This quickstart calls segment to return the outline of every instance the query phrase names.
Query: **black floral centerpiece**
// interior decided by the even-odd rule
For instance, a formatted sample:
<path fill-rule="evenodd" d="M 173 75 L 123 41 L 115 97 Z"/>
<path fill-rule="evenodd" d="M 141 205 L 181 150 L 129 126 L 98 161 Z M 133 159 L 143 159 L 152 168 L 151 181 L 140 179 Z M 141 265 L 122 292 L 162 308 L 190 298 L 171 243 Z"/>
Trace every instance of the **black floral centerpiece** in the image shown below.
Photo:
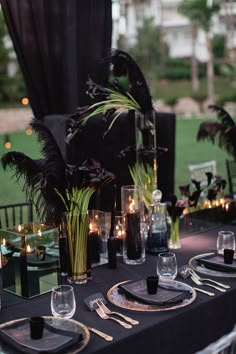
<path fill-rule="evenodd" d="M 71 117 L 68 123 L 67 142 L 70 142 L 83 128 L 90 119 L 94 117 L 101 119 L 107 123 L 108 127 L 104 134 L 104 137 L 108 134 L 111 128 L 116 124 L 116 120 L 126 111 L 127 117 L 131 131 L 135 130 L 135 136 L 130 138 L 131 144 L 120 151 L 119 157 L 124 159 L 128 157 L 132 164 L 130 171 L 134 184 L 142 187 L 143 190 L 147 191 L 146 196 L 147 204 L 151 197 L 151 193 L 157 186 L 157 158 L 156 135 L 155 112 L 152 105 L 152 101 L 148 87 L 143 75 L 136 62 L 125 52 L 118 50 L 114 50 L 109 58 L 104 59 L 112 64 L 112 75 L 110 80 L 106 86 L 95 83 L 91 78 L 87 81 L 88 88 L 87 92 L 92 99 L 96 102 L 86 107 L 78 108 L 77 112 Z M 121 76 L 127 82 L 126 86 L 120 82 Z"/>
<path fill-rule="evenodd" d="M 167 210 L 171 220 L 171 224 L 170 237 L 168 247 L 171 249 L 177 249 L 181 248 L 180 238 L 179 231 L 179 220 L 182 215 L 184 210 L 186 207 L 186 202 L 183 200 L 178 200 L 176 195 L 172 195 L 170 199 L 170 201 L 167 205 Z"/>

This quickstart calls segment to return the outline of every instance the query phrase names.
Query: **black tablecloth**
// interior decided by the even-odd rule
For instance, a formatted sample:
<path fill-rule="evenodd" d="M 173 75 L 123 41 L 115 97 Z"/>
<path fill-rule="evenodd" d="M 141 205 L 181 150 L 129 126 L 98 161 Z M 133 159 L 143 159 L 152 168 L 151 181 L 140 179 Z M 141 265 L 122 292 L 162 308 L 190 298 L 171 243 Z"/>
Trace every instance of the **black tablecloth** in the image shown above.
<path fill-rule="evenodd" d="M 214 290 L 217 296 L 211 297 L 197 293 L 197 298 L 191 305 L 176 310 L 159 312 L 138 312 L 121 309 L 109 303 L 110 308 L 121 312 L 139 320 L 140 324 L 128 330 L 112 321 L 105 321 L 99 318 L 96 313 L 89 311 L 83 301 L 88 296 L 94 293 L 101 292 L 105 295 L 110 287 L 119 282 L 126 280 L 137 280 L 155 273 L 157 256 L 148 255 L 145 264 L 135 266 L 123 264 L 122 259 L 118 260 L 117 269 L 110 269 L 105 265 L 92 269 L 92 280 L 83 285 L 78 285 L 74 288 L 76 296 L 77 306 L 76 312 L 73 318 L 83 323 L 97 328 L 114 336 L 113 342 L 107 342 L 93 334 L 87 347 L 83 350 L 83 354 L 128 354 L 132 353 L 139 354 L 191 354 L 202 349 L 209 344 L 225 334 L 231 331 L 236 321 L 236 278 L 219 278 L 215 279 L 231 285 L 231 289 L 224 293 Z M 4 292 L 2 299 L 2 309 L 0 313 L 0 323 L 17 318 L 39 315 L 51 315 L 50 306 L 50 294 L 46 294 L 30 300 L 26 300 Z M 181 241 L 182 248 L 175 251 L 177 258 L 178 266 L 188 263 L 189 259 L 195 255 L 210 252 L 215 250 L 218 227 L 210 231 L 184 237 Z M 223 229 L 236 231 L 236 225 L 225 225 Z M 185 282 L 192 285 L 191 280 L 187 279 Z M 177 280 L 184 281 L 178 276 Z M 204 287 L 205 289 L 210 290 L 210 288 Z"/>

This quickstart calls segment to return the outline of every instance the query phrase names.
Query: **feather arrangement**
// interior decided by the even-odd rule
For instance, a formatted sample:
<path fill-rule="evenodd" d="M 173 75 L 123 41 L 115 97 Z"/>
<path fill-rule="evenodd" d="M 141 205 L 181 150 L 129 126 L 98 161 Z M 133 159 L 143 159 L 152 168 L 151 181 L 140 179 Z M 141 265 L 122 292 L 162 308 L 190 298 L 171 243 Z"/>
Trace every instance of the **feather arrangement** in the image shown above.
<path fill-rule="evenodd" d="M 113 66 L 113 71 L 115 78 L 105 87 L 96 83 L 90 78 L 87 83 L 88 87 L 87 93 L 92 99 L 96 99 L 97 102 L 87 107 L 78 108 L 77 112 L 73 115 L 71 117 L 68 123 L 67 143 L 79 132 L 79 131 L 90 118 L 94 116 L 100 117 L 106 121 L 110 116 L 112 119 L 105 134 L 110 130 L 121 113 L 125 111 L 136 111 L 141 112 L 144 116 L 145 128 L 150 128 L 151 121 L 150 121 L 149 117 L 153 112 L 152 100 L 150 94 L 147 84 L 141 71 L 136 62 L 125 52 L 118 50 L 113 50 L 111 56 L 104 59 L 104 61 L 111 63 Z M 123 76 L 127 77 L 128 83 L 128 91 L 116 77 Z"/>
<path fill-rule="evenodd" d="M 213 144 L 217 142 L 219 147 L 225 149 L 236 161 L 236 122 L 232 118 L 228 112 L 222 107 L 217 105 L 209 105 L 209 109 L 213 110 L 217 115 L 219 122 L 209 121 L 201 123 L 197 135 L 197 141 L 204 140 L 208 140 Z"/>
<path fill-rule="evenodd" d="M 16 181 L 23 176 L 25 181 L 23 189 L 26 193 L 27 200 L 32 200 L 36 208 L 37 213 L 40 219 L 44 222 L 57 225 L 60 221 L 62 213 L 66 210 L 65 206 L 71 202 L 67 199 L 73 188 L 93 187 L 97 188 L 114 180 L 115 176 L 101 167 L 100 163 L 91 159 L 87 160 L 80 166 L 74 165 L 70 165 L 66 163 L 54 137 L 49 129 L 45 126 L 43 122 L 34 118 L 31 123 L 31 127 L 37 135 L 41 148 L 42 159 L 34 160 L 22 153 L 14 151 L 4 154 L 1 159 L 2 165 L 4 169 L 11 168 L 15 169 L 14 177 Z"/>

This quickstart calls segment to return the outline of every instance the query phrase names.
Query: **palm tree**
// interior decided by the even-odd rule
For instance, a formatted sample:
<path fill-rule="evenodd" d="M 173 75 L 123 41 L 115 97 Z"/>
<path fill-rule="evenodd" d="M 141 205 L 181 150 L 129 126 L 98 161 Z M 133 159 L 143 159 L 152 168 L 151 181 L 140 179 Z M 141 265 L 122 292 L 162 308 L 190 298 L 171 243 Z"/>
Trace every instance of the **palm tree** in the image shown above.
<path fill-rule="evenodd" d="M 207 70 L 208 92 L 208 97 L 209 101 L 213 103 L 215 98 L 214 95 L 214 69 L 213 56 L 212 45 L 209 31 L 210 33 L 211 20 L 215 13 L 219 12 L 220 8 L 220 4 L 219 0 L 214 0 L 209 7 L 207 0 L 182 0 L 179 7 L 179 11 L 189 19 L 191 23 L 197 27 L 198 29 L 202 29 L 205 33 L 206 43 L 208 51 L 209 58 L 207 64 Z"/>

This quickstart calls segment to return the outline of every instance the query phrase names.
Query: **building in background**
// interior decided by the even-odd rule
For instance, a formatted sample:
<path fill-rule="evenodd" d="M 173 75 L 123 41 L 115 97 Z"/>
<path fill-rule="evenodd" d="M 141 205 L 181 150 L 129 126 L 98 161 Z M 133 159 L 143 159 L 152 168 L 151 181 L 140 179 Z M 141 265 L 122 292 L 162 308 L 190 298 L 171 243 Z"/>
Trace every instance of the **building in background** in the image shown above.
<path fill-rule="evenodd" d="M 161 29 L 164 39 L 168 45 L 169 49 L 169 54 L 171 58 L 182 58 L 191 57 L 192 53 L 192 46 L 191 25 L 188 19 L 178 12 L 178 6 L 182 0 L 113 0 L 114 15 L 113 38 L 113 46 L 116 46 L 117 40 L 119 34 L 125 35 L 127 48 L 135 44 L 137 32 L 137 27 L 142 26 L 143 19 L 153 17 L 154 23 Z M 235 30 L 236 22 L 236 0 L 222 0 L 221 10 L 218 16 L 214 18 L 212 25 L 212 34 L 226 34 L 227 38 L 227 47 L 230 52 L 234 53 L 236 46 L 236 34 Z M 208 59 L 208 52 L 206 47 L 205 36 L 200 29 L 197 34 L 196 49 L 196 58 L 200 61 L 205 63 Z M 206 0 L 210 7 L 213 0 Z"/>

